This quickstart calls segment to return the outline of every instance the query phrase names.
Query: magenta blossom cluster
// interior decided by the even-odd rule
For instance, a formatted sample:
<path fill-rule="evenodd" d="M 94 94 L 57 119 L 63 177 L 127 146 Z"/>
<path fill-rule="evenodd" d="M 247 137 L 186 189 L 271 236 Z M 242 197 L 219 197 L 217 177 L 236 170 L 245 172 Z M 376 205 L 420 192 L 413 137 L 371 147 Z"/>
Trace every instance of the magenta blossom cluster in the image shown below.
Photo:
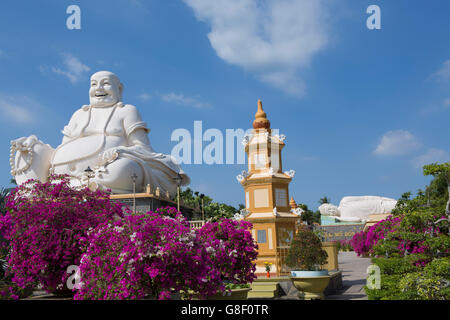
<path fill-rule="evenodd" d="M 224 218 L 217 222 L 208 222 L 202 228 L 197 230 L 196 235 L 205 245 L 212 256 L 214 267 L 221 272 L 222 281 L 237 284 L 251 283 L 256 278 L 255 274 L 256 266 L 254 262 L 257 257 L 257 244 L 255 243 L 249 230 L 252 228 L 252 224 L 243 220 L 238 221 Z"/>
<path fill-rule="evenodd" d="M 81 280 L 75 299 L 139 299 L 146 298 L 169 299 L 173 293 L 181 292 L 188 297 L 196 296 L 202 298 L 212 295 L 225 288 L 224 280 L 243 281 L 248 282 L 254 279 L 254 264 L 252 260 L 256 257 L 248 223 L 237 223 L 227 220 L 223 221 L 223 233 L 210 226 L 215 224 L 207 224 L 199 231 L 190 230 L 188 221 L 178 212 L 173 216 L 174 208 L 164 208 L 155 212 L 148 212 L 144 214 L 128 216 L 113 223 L 103 223 L 89 233 L 85 240 L 88 246 L 86 253 L 82 256 L 80 268 Z M 243 259 L 236 255 L 236 248 L 243 251 L 238 253 Z M 222 237 L 216 244 L 214 236 Z"/>
<path fill-rule="evenodd" d="M 8 264 L 10 268 L 9 272 L 13 275 L 12 280 L 19 288 L 41 286 L 45 291 L 52 292 L 64 288 L 67 278 L 71 275 L 66 273 L 68 266 L 79 264 L 82 249 L 80 240 L 85 236 L 88 229 L 93 228 L 102 223 L 122 216 L 121 205 L 110 202 L 108 194 L 100 191 L 93 192 L 88 189 L 78 190 L 71 187 L 69 178 L 65 176 L 52 176 L 47 183 L 30 180 L 13 190 L 6 200 L 7 213 L 0 218 L 0 231 L 9 242 L 9 248 Z"/>
<path fill-rule="evenodd" d="M 8 212 L 0 218 L 0 230 L 9 244 L 8 264 L 13 283 L 12 289 L 2 294 L 13 298 L 18 296 L 20 290 L 41 287 L 49 292 L 66 289 L 66 282 L 73 273 L 68 273 L 68 266 L 78 266 L 77 272 L 80 277 L 75 283 L 75 299 L 141 299 L 146 297 L 162 299 L 169 299 L 173 293 L 181 293 L 187 297 L 205 298 L 225 289 L 227 283 L 242 284 L 252 282 L 255 278 L 255 264 L 257 249 L 250 232 L 251 223 L 224 219 L 217 222 L 206 223 L 201 229 L 191 230 L 188 221 L 173 207 L 160 208 L 153 212 L 123 216 L 122 205 L 111 202 L 108 194 L 99 191 L 93 192 L 87 189 L 79 190 L 72 188 L 68 176 L 53 176 L 47 184 L 31 180 L 14 190 L 8 198 L 6 205 Z"/>
<path fill-rule="evenodd" d="M 382 240 L 386 239 L 389 234 L 391 234 L 390 239 L 394 239 L 396 242 L 396 253 L 400 255 L 417 254 L 421 254 L 430 255 L 430 249 L 425 240 L 416 240 L 414 241 L 402 238 L 402 235 L 406 230 L 408 233 L 424 235 L 429 234 L 438 234 L 441 232 L 439 228 L 425 225 L 415 226 L 405 222 L 404 216 L 394 217 L 391 216 L 386 219 L 379 222 L 373 226 L 369 227 L 368 230 L 355 234 L 351 241 L 353 247 L 357 254 L 365 256 L 374 255 L 374 246 Z M 417 266 L 424 266 L 432 260 L 429 258 L 425 259 L 419 259 L 412 264 Z M 433 221 L 438 218 L 433 217 Z"/>
<path fill-rule="evenodd" d="M 156 209 L 155 212 L 161 215 L 169 217 L 175 218 L 180 215 L 180 213 L 175 207 L 169 206 L 165 206 L 167 207 L 161 207 Z"/>
<path fill-rule="evenodd" d="M 394 232 L 400 223 L 402 219 L 399 217 L 393 217 L 392 216 L 380 221 L 366 230 L 355 234 L 351 240 L 351 243 L 354 249 L 358 256 L 367 256 L 373 254 L 373 248 L 377 243 L 379 241 L 385 238 L 386 234 Z"/>

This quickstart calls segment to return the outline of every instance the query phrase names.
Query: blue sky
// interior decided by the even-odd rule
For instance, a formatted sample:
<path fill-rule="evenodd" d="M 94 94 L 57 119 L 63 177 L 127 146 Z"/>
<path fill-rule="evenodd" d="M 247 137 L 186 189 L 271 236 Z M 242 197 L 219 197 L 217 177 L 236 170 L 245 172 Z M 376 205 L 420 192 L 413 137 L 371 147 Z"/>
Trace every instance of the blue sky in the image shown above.
<path fill-rule="evenodd" d="M 403 192 L 421 189 L 431 178 L 422 176 L 421 165 L 429 162 L 450 160 L 449 119 L 450 115 L 450 4 L 447 0 L 423 1 L 372 1 L 232 0 L 192 0 L 148 1 L 140 0 L 80 1 L 45 0 L 31 1 L 3 0 L 0 5 L 0 151 L 0 185 L 9 187 L 9 143 L 15 138 L 35 134 L 43 141 L 56 147 L 62 139 L 60 131 L 67 123 L 73 112 L 88 102 L 89 75 L 98 70 L 114 71 L 124 84 L 124 102 L 136 105 L 151 129 L 149 136 L 155 151 L 169 153 L 176 143 L 170 141 L 171 133 L 179 127 L 193 132 L 194 120 L 202 120 L 204 129 L 250 128 L 259 97 L 274 128 L 287 136 L 283 157 L 284 169 L 297 171 L 289 191 L 297 201 L 316 209 L 320 197 L 327 196 L 336 204 L 346 195 L 377 195 L 398 198 Z M 191 187 L 211 196 L 216 200 L 234 205 L 244 202 L 243 189 L 234 177 L 247 167 L 243 165 L 184 165 L 183 169 L 191 176 Z M 381 9 L 381 30 L 370 30 L 366 27 L 367 7 L 376 3 Z M 81 8 L 81 30 L 68 30 L 66 8 L 74 3 Z"/>

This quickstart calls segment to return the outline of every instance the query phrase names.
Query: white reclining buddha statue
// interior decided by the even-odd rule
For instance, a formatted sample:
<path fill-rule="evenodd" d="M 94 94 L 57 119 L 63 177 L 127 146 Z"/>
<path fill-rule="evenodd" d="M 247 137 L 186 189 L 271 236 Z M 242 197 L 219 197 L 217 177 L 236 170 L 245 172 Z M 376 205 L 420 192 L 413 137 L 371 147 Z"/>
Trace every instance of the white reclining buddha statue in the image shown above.
<path fill-rule="evenodd" d="M 395 208 L 397 201 L 394 199 L 376 196 L 346 196 L 340 202 L 339 207 L 329 203 L 322 204 L 319 208 L 320 214 L 328 216 L 335 216 L 337 220 L 345 222 L 358 222 L 366 220 L 370 214 L 389 214 Z"/>
<path fill-rule="evenodd" d="M 172 156 L 154 152 L 152 148 L 147 134 L 150 130 L 142 119 L 136 107 L 122 102 L 122 96 L 123 86 L 116 75 L 107 71 L 101 71 L 91 75 L 89 95 L 90 104 L 83 106 L 73 114 L 67 126 L 64 127 L 62 143 L 55 149 L 48 145 L 41 142 L 34 135 L 18 139 L 11 142 L 11 172 L 17 183 L 21 184 L 29 179 L 37 179 L 45 183 L 50 173 L 70 175 L 72 186 L 81 186 L 88 181 L 91 189 L 110 189 L 114 193 L 129 193 L 133 191 L 133 182 L 132 175 L 136 176 L 136 191 L 138 192 L 149 183 L 154 188 L 158 187 L 163 191 L 168 191 L 172 194 L 176 192 L 176 178 L 181 179 L 181 185 L 189 184 L 190 180 L 180 167 Z M 85 171 L 89 166 L 93 171 L 89 180 Z"/>

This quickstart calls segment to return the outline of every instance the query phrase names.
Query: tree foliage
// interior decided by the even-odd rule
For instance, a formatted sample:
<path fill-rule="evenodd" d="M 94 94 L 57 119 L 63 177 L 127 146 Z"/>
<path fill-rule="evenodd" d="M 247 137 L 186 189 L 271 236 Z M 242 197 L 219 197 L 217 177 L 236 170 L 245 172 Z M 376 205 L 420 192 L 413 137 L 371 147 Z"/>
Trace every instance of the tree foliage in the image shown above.
<path fill-rule="evenodd" d="M 317 269 L 327 261 L 328 256 L 326 252 L 322 247 L 322 243 L 318 235 L 305 226 L 301 226 L 291 243 L 288 254 L 286 258 L 286 263 L 289 267 L 300 270 L 313 271 Z"/>
<path fill-rule="evenodd" d="M 192 189 L 188 187 L 180 192 L 180 197 L 186 205 L 196 208 L 201 212 L 202 200 L 202 196 L 203 196 L 203 202 L 205 219 L 212 219 L 213 221 L 217 221 L 221 218 L 230 218 L 241 209 L 245 208 L 244 204 L 240 204 L 238 210 L 233 206 L 223 203 L 214 202 L 212 198 L 206 195 L 202 195 L 197 191 L 193 191 Z"/>
<path fill-rule="evenodd" d="M 448 214 L 444 215 L 448 194 L 448 164 L 441 165 L 433 164 L 424 166 L 424 174 L 435 176 L 430 184 L 424 190 L 419 190 L 414 198 L 410 192 L 404 193 L 397 203 L 392 219 L 398 222 L 394 225 L 387 225 L 383 222 L 377 227 L 371 228 L 377 241 L 373 241 L 369 252 L 372 256 L 372 262 L 381 268 L 381 289 L 375 289 L 364 287 L 369 299 L 442 299 L 446 300 L 450 299 L 450 293 L 449 254 L 450 250 L 449 223 Z"/>
<path fill-rule="evenodd" d="M 441 164 L 435 163 L 423 166 L 423 171 L 424 175 L 433 175 L 434 177 L 444 181 L 447 183 L 447 196 L 446 215 L 449 216 L 450 214 L 450 162 L 445 163 Z"/>
<path fill-rule="evenodd" d="M 298 207 L 305 211 L 304 212 L 302 215 L 302 220 L 308 224 L 308 225 L 312 225 L 315 223 L 320 224 L 321 222 L 321 215 L 319 211 L 315 211 L 310 210 L 306 204 L 299 204 Z"/>

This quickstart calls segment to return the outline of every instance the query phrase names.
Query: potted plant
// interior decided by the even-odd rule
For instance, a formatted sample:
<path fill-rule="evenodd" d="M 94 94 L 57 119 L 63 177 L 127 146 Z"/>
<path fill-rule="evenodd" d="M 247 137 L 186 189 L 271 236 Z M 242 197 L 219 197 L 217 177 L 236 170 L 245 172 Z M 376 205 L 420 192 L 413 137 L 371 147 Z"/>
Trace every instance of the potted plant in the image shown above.
<path fill-rule="evenodd" d="M 272 263 L 268 262 L 264 262 L 266 273 L 267 271 L 267 277 L 270 278 L 270 273 L 272 265 Z"/>
<path fill-rule="evenodd" d="M 299 291 L 299 298 L 306 299 L 323 299 L 323 292 L 330 281 L 330 277 L 327 270 L 321 270 L 322 265 L 326 262 L 328 256 L 325 250 L 323 250 L 319 236 L 305 226 L 301 226 L 299 230 L 292 241 L 286 260 L 286 264 L 291 268 L 291 280 L 293 284 Z"/>

